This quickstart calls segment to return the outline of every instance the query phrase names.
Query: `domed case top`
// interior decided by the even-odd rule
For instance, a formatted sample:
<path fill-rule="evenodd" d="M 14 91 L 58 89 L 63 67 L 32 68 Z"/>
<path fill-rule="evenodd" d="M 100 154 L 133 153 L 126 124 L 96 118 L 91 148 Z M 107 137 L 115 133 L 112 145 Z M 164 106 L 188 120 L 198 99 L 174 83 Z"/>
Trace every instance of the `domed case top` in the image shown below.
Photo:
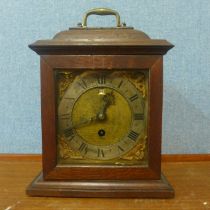
<path fill-rule="evenodd" d="M 163 55 L 170 49 L 174 46 L 172 44 L 165 40 L 150 39 L 150 37 L 142 31 L 136 30 L 132 27 L 126 27 L 125 23 L 121 24 L 119 15 L 116 11 L 104 8 L 90 10 L 86 13 L 83 19 L 83 23 L 79 23 L 77 27 L 73 28 L 69 28 L 69 30 L 59 32 L 52 39 L 46 40 L 39 40 L 34 43 L 30 44 L 29 47 L 40 55 L 45 54 L 153 54 L 157 55 L 159 54 Z M 92 14 L 99 15 L 115 15 L 117 23 L 116 27 L 107 28 L 103 27 L 87 27 L 87 17 Z"/>

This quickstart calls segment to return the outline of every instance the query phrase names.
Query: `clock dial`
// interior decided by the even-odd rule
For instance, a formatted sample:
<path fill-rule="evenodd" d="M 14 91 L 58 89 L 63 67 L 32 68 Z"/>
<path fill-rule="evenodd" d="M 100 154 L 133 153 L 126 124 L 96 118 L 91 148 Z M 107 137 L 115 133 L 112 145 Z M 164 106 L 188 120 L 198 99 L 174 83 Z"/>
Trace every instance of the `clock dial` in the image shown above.
<path fill-rule="evenodd" d="M 60 139 L 58 150 L 60 150 L 60 157 L 67 163 L 72 160 L 79 159 L 85 162 L 90 161 L 97 163 L 103 162 L 114 163 L 123 163 L 127 161 L 133 160 L 136 154 L 129 156 L 129 152 L 136 149 L 140 144 L 141 147 L 136 153 L 145 147 L 145 139 L 147 127 L 147 106 L 145 94 L 145 90 L 138 88 L 137 83 L 133 83 L 136 79 L 135 75 L 131 76 L 125 71 L 108 72 L 86 71 L 73 76 L 67 73 L 63 74 L 72 80 L 67 79 L 67 83 L 66 87 L 62 89 L 62 93 L 58 103 L 58 135 Z M 137 78 L 143 79 L 142 85 L 146 88 L 145 75 L 141 72 Z M 57 88 L 61 91 L 62 84 Z"/>

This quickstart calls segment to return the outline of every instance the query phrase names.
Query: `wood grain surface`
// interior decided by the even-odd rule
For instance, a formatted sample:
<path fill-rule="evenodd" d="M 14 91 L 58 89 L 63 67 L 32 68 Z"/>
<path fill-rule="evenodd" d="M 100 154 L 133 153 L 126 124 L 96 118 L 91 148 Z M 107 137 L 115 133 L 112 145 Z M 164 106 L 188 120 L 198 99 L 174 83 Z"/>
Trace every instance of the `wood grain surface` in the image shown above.
<path fill-rule="evenodd" d="M 110 209 L 119 210 L 128 209 L 155 210 L 159 209 L 164 210 L 170 209 L 171 210 L 205 210 L 210 209 L 210 161 L 184 162 L 164 162 L 162 166 L 163 171 L 166 176 L 175 189 L 176 195 L 174 199 L 106 199 L 84 198 L 56 198 L 34 197 L 28 197 L 25 193 L 25 189 L 35 176 L 41 169 L 41 165 L 40 156 L 20 158 L 11 158 L 7 155 L 2 159 L 0 155 L 0 210 L 73 210 L 86 210 L 84 209 L 100 210 Z"/>

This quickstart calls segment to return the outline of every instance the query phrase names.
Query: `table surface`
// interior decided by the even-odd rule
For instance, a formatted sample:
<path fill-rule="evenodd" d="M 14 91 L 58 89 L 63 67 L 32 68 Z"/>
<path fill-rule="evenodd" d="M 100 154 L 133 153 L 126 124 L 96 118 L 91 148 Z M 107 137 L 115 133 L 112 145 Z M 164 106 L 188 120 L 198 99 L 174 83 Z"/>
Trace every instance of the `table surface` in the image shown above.
<path fill-rule="evenodd" d="M 147 210 L 165 210 L 169 209 L 172 210 L 205 210 L 210 209 L 210 161 L 194 162 L 164 162 L 162 165 L 162 170 L 174 188 L 176 194 L 174 199 L 112 199 L 90 198 L 56 198 L 34 197 L 30 197 L 25 194 L 25 188 L 39 172 L 41 169 L 41 161 L 35 160 L 0 160 L 0 210 L 84 210 L 88 209 L 95 210 L 128 210 L 132 209 Z"/>

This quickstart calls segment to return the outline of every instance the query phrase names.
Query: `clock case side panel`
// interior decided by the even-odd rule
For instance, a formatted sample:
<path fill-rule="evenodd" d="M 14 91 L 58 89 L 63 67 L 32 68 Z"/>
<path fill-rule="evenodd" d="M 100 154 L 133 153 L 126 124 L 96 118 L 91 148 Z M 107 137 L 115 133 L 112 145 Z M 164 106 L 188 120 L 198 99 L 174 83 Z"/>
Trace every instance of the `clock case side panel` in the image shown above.
<path fill-rule="evenodd" d="M 163 92 L 163 58 L 161 55 L 151 67 L 149 71 L 149 106 L 148 104 L 149 110 L 149 114 L 148 135 L 148 148 L 149 166 L 156 174 L 160 179 L 161 173 L 161 153 L 162 131 L 162 114 Z"/>
<path fill-rule="evenodd" d="M 41 102 L 42 134 L 42 158 L 43 172 L 44 176 L 48 174 L 48 172 L 49 172 L 54 169 L 57 163 L 56 156 L 56 146 L 57 148 L 56 141 L 56 104 L 55 91 L 56 91 L 54 79 L 53 70 L 49 63 L 44 59 L 41 57 Z"/>
<path fill-rule="evenodd" d="M 45 180 L 101 180 L 105 179 L 110 180 L 147 179 L 160 179 L 161 175 L 161 147 L 162 97 L 162 55 L 89 55 L 41 55 L 41 80 L 42 114 L 43 168 L 43 176 Z M 147 69 L 149 72 L 149 118 L 148 133 L 149 163 L 147 167 L 135 166 L 130 167 L 126 166 L 94 166 L 90 165 L 85 167 L 77 165 L 73 166 L 72 165 L 62 166 L 57 165 L 56 160 L 56 109 L 54 69 L 64 69 L 75 70 L 79 69 L 100 70 L 104 69 L 109 70 L 122 69 L 126 70 Z"/>

